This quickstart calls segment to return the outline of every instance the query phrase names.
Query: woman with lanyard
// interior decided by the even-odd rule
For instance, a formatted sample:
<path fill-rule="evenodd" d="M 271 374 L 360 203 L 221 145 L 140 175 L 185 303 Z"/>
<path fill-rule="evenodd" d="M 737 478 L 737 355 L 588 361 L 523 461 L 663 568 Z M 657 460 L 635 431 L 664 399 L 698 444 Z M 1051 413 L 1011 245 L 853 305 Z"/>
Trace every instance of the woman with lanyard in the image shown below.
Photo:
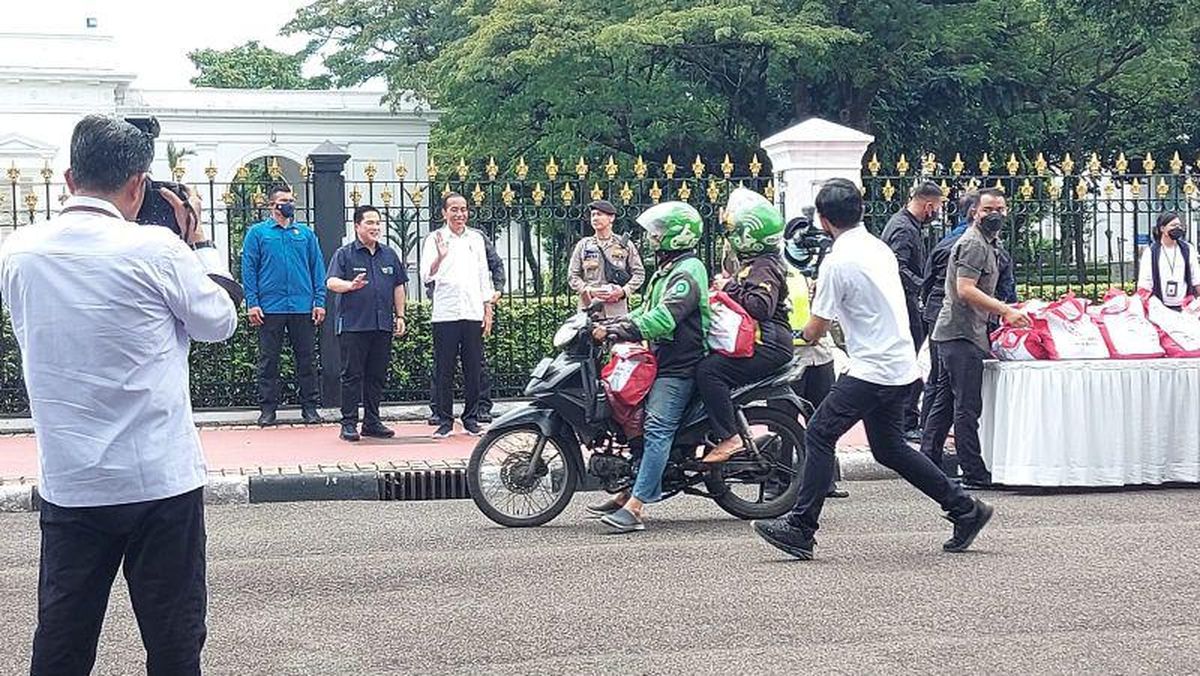
<path fill-rule="evenodd" d="M 1200 264 L 1195 247 L 1187 243 L 1184 236 L 1184 227 L 1178 213 L 1166 212 L 1159 215 L 1153 229 L 1154 241 L 1143 252 L 1139 266 L 1138 289 L 1148 291 L 1166 306 L 1177 311 L 1181 309 L 1186 299 L 1194 294 L 1200 297 Z"/>

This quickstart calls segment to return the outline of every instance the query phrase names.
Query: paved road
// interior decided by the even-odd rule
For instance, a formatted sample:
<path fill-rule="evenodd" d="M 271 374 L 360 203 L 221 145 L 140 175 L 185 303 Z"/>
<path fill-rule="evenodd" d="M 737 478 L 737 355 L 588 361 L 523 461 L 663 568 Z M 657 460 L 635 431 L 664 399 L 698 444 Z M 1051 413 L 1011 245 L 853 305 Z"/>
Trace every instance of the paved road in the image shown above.
<path fill-rule="evenodd" d="M 677 499 L 655 510 L 650 531 L 627 537 L 603 536 L 600 524 L 583 519 L 583 495 L 553 525 L 532 531 L 504 530 L 484 520 L 469 503 L 315 503 L 216 507 L 209 510 L 211 603 L 206 663 L 208 674 L 583 673 L 1184 673 L 1200 671 L 1200 493 L 1193 489 L 1027 496 L 996 494 L 997 516 L 969 554 L 946 555 L 939 548 L 949 529 L 931 504 L 896 481 L 851 483 L 852 500 L 830 503 L 815 562 L 789 561 L 756 540 L 747 527 L 697 499 Z M 0 674 L 17 674 L 27 669 L 36 577 L 36 514 L 0 514 Z M 119 584 L 102 639 L 99 674 L 137 674 L 142 656 L 123 585 Z"/>

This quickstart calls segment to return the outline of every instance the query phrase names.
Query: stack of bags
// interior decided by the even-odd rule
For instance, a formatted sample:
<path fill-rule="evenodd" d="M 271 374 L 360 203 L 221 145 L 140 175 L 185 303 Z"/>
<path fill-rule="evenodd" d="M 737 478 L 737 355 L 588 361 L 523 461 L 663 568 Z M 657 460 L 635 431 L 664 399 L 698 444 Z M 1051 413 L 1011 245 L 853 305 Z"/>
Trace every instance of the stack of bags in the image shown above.
<path fill-rule="evenodd" d="M 1114 287 L 1106 295 L 1102 304 L 1092 304 L 1069 293 L 1055 302 L 1032 301 L 1018 305 L 1031 316 L 1032 325 L 1026 329 L 1004 325 L 991 335 L 993 353 L 1001 360 L 1021 361 L 1036 360 L 1180 358 L 1200 357 L 1200 299 L 1188 299 L 1182 312 L 1169 309 L 1157 298 L 1142 290 L 1133 297 Z"/>

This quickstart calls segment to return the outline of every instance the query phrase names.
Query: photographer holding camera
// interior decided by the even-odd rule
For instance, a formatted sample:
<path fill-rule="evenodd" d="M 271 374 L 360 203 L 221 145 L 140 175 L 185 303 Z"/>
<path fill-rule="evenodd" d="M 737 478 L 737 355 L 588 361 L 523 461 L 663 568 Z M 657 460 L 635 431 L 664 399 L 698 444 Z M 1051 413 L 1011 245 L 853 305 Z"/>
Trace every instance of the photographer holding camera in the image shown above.
<path fill-rule="evenodd" d="M 148 674 L 197 674 L 206 631 L 206 586 L 203 487 L 206 481 L 205 461 L 192 415 L 188 375 L 189 339 L 211 342 L 227 340 L 237 327 L 236 288 L 198 220 L 199 197 L 179 186 L 152 190 L 147 172 L 154 154 L 153 136 L 127 121 L 91 114 L 75 125 L 66 180 L 72 194 L 58 218 L 16 230 L 0 250 L 0 287 L 23 358 L 23 370 L 38 444 L 41 542 L 37 627 L 33 647 L 31 674 L 84 675 L 91 671 L 112 582 L 121 563 L 147 655 Z M 148 206 L 165 204 L 179 229 L 137 226 Z"/>

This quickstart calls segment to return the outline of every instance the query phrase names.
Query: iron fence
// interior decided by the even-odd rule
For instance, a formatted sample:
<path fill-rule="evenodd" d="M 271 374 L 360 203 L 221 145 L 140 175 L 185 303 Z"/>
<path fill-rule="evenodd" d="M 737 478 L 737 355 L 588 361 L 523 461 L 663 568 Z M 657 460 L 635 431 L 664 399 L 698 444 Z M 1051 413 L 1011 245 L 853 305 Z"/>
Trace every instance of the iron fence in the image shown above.
<path fill-rule="evenodd" d="M 1052 296 L 1067 290 L 1090 292 L 1113 285 L 1128 287 L 1136 282 L 1138 257 L 1149 241 L 1154 219 L 1163 211 L 1179 212 L 1193 240 L 1198 230 L 1195 216 L 1200 209 L 1200 195 L 1197 190 L 1200 161 L 1189 167 L 1177 154 L 1162 166 L 1149 155 L 1132 163 L 1121 153 L 1105 163 L 1097 153 L 1079 164 L 1068 155 L 1052 164 L 1040 153 L 1032 158 L 1012 153 L 1003 165 L 994 164 L 986 154 L 971 168 L 958 155 L 948 164 L 926 155 L 913 167 L 903 155 L 886 168 L 874 155 L 867 164 L 863 176 L 867 226 L 879 233 L 891 215 L 904 207 L 913 188 L 921 181 L 932 181 L 940 186 L 946 201 L 943 219 L 926 233 L 930 247 L 961 218 L 956 211 L 957 198 L 965 191 L 994 186 L 1003 191 L 1009 201 L 1009 223 L 1002 235 L 1005 247 L 1014 258 L 1017 285 L 1029 296 Z"/>
<path fill-rule="evenodd" d="M 520 395 L 533 365 L 550 351 L 549 336 L 576 303 L 567 283 L 568 257 L 579 239 L 591 234 L 587 204 L 596 199 L 609 199 L 617 208 L 616 232 L 629 234 L 636 246 L 642 237 L 635 219 L 647 208 L 663 200 L 678 199 L 694 204 L 707 223 L 701 253 L 710 266 L 719 256 L 718 225 L 720 206 L 734 186 L 743 185 L 774 197 L 774 181 L 757 155 L 737 167 L 728 157 L 711 167 L 698 157 L 687 167 L 677 166 L 671 158 L 652 165 L 639 158 L 623 167 L 612 157 L 590 163 L 581 157 L 567 173 L 551 157 L 535 170 L 521 157 L 503 172 L 493 159 L 472 165 L 460 160 L 449 173 L 432 164 L 415 173 L 398 166 L 394 176 L 381 177 L 373 165 L 367 164 L 360 180 L 346 181 L 340 212 L 342 223 L 316 231 L 341 234 L 334 247 L 352 238 L 352 213 L 357 206 L 370 203 L 382 212 L 385 240 L 400 252 L 410 274 L 410 335 L 395 342 L 392 366 L 385 392 L 386 401 L 427 401 L 432 367 L 432 347 L 428 327 L 428 299 L 419 275 L 424 237 L 443 225 L 440 206 L 443 196 L 453 191 L 464 195 L 471 209 L 470 223 L 492 239 L 505 266 L 505 281 L 494 334 L 486 340 L 495 397 Z M 248 227 L 269 218 L 268 195 L 272 186 L 285 180 L 276 158 L 263 158 L 239 169 L 231 182 L 218 182 L 216 167 L 204 168 L 205 180 L 190 183 L 202 196 L 201 218 L 220 248 L 228 252 L 230 270 L 240 280 L 242 240 Z M 194 345 L 191 366 L 193 404 L 200 409 L 255 406 L 256 333 L 242 320 L 234 337 L 222 344 Z M 14 169 L 9 171 L 9 199 L 0 200 L 0 231 L 54 217 L 67 197 L 66 185 L 50 180 L 55 174 L 47 169 L 32 181 Z M 16 346 L 5 318 L 0 334 L 0 415 L 25 414 L 28 409 Z M 293 181 L 298 220 L 315 224 L 326 205 L 317 204 L 312 165 L 300 167 L 299 182 Z M 296 401 L 291 357 L 285 350 L 282 368 L 286 401 Z M 639 247 L 648 270 L 653 270 L 653 256 Z M 189 182 L 185 170 L 175 169 L 174 179 Z"/>

